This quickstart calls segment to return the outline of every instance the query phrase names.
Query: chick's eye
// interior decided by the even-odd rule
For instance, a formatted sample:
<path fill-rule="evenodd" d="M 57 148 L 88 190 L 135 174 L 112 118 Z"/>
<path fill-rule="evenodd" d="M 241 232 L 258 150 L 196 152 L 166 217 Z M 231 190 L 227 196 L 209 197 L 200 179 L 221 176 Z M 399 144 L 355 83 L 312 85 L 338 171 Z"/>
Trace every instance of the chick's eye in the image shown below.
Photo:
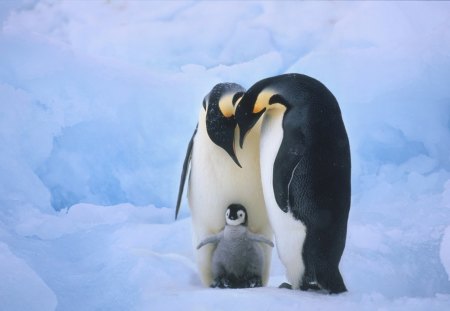
<path fill-rule="evenodd" d="M 239 212 L 238 214 L 241 219 L 244 215 L 243 212 Z"/>

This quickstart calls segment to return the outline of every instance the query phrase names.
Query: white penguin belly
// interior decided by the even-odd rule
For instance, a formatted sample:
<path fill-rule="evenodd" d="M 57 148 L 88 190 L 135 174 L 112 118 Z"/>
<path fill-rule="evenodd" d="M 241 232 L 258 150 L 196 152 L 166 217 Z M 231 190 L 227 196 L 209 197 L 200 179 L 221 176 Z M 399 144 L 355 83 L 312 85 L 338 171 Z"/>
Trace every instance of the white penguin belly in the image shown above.
<path fill-rule="evenodd" d="M 272 240 L 272 233 L 265 208 L 259 171 L 259 149 L 257 143 L 254 148 L 256 152 L 245 152 L 236 147 L 237 155 L 243 168 L 239 168 L 225 151 L 216 145 L 209 139 L 204 122 L 199 122 L 197 133 L 194 142 L 191 164 L 191 173 L 189 178 L 188 195 L 189 205 L 191 210 L 193 227 L 193 244 L 202 282 L 205 286 L 209 286 L 212 282 L 211 262 L 214 245 L 207 245 L 196 251 L 196 246 L 207 237 L 222 230 L 225 225 L 225 212 L 228 206 L 233 203 L 240 203 L 247 209 L 249 220 L 248 227 L 250 231 L 264 235 L 267 239 Z M 263 284 L 267 284 L 271 259 L 271 248 L 264 245 L 264 261 Z"/>
<path fill-rule="evenodd" d="M 295 219 L 291 212 L 285 213 L 279 207 L 276 201 L 273 188 L 273 170 L 276 157 L 282 142 L 283 134 L 282 124 L 284 108 L 269 109 L 265 114 L 261 130 L 260 160 L 263 191 L 267 210 L 270 221 L 275 237 L 276 244 L 279 257 L 286 269 L 286 276 L 292 287 L 296 289 L 300 287 L 300 282 L 304 272 L 304 264 L 302 254 L 303 246 L 306 235 L 306 226 L 300 221 Z"/>

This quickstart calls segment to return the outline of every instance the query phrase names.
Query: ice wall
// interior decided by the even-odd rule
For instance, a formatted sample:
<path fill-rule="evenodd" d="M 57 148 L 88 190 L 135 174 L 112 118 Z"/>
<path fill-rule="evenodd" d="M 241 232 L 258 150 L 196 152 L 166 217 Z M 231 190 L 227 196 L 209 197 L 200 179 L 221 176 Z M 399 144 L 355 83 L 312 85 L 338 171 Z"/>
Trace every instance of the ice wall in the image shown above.
<path fill-rule="evenodd" d="M 8 183 L 8 188 L 37 178 L 50 195 L 53 208 L 62 209 L 78 202 L 109 204 L 124 202 L 173 206 L 183 150 L 196 123 L 197 112 L 203 97 L 216 82 L 235 81 L 248 87 L 260 78 L 286 72 L 302 72 L 320 79 L 334 92 L 341 104 L 351 140 L 354 164 L 354 182 L 364 178 L 367 172 L 374 174 L 387 165 L 398 167 L 416 157 L 418 164 L 412 163 L 412 170 L 419 166 L 419 176 L 444 170 L 438 180 L 441 188 L 450 164 L 447 145 L 440 143 L 449 139 L 449 96 L 447 88 L 450 42 L 446 29 L 447 15 L 441 4 L 334 4 L 248 3 L 244 5 L 226 2 L 215 3 L 177 2 L 161 5 L 132 2 L 62 2 L 42 1 L 27 9 L 11 12 L 3 22 L 1 42 L 2 48 L 1 68 L 3 120 L 2 136 L 9 153 L 7 163 L 18 161 L 18 170 L 29 170 L 30 176 Z M 297 27 L 286 27 L 276 21 L 279 16 L 296 23 Z M 353 182 L 356 191 L 365 183 Z M 43 191 L 40 199 L 45 206 L 45 196 Z M 15 175 L 16 170 L 2 176 Z M 16 191 L 26 192 L 29 186 Z"/>

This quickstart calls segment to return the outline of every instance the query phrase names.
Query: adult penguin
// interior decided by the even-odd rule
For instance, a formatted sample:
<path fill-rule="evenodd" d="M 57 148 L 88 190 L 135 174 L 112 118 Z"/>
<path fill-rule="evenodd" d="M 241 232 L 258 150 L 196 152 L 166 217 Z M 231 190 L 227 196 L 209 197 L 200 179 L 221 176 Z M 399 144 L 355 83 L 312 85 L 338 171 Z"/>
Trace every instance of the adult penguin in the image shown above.
<path fill-rule="evenodd" d="M 181 202 L 184 185 L 188 174 L 190 163 L 190 175 L 188 183 L 188 200 L 192 215 L 193 245 L 202 282 L 206 286 L 210 286 L 213 281 L 211 265 L 214 246 L 210 244 L 197 250 L 196 246 L 207 237 L 219 233 L 225 227 L 225 220 L 224 215 L 228 206 L 237 203 L 246 207 L 249 217 L 248 229 L 254 233 L 263 235 L 267 239 L 272 240 L 272 233 L 265 208 L 262 190 L 259 163 L 259 139 L 253 139 L 254 143 L 247 144 L 245 149 L 237 148 L 235 153 L 234 141 L 240 139 L 236 130 L 236 122 L 234 115 L 235 106 L 246 90 L 240 85 L 232 83 L 221 83 L 216 85 L 204 99 L 203 106 L 200 110 L 198 125 L 189 144 L 183 167 L 176 209 L 177 216 Z M 263 244 L 264 252 L 264 265 L 262 278 L 263 284 L 267 283 L 271 258 L 271 247 Z M 247 134 L 252 137 L 259 134 L 259 124 Z"/>
<path fill-rule="evenodd" d="M 275 237 L 279 256 L 286 269 L 287 278 L 291 285 L 283 283 L 281 287 L 299 288 L 303 290 L 320 288 L 332 293 L 345 292 L 346 288 L 339 270 L 339 264 L 345 245 L 351 192 L 350 179 L 351 166 L 349 144 L 338 103 L 333 95 L 322 83 L 308 76 L 299 74 L 286 74 L 261 80 L 252 86 L 241 99 L 234 114 L 240 130 L 240 145 L 242 146 L 247 134 L 261 118 L 260 151 L 261 175 L 266 206 Z"/>

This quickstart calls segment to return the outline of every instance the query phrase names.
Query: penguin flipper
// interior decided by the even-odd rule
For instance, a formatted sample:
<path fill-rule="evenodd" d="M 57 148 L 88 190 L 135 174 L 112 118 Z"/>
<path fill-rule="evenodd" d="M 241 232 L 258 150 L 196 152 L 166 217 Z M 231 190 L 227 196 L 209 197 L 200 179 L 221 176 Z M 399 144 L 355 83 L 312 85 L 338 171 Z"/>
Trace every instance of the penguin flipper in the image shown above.
<path fill-rule="evenodd" d="M 175 219 L 177 219 L 177 215 L 178 215 L 181 203 L 183 191 L 184 191 L 184 187 L 186 180 L 187 174 L 191 160 L 193 146 L 194 142 L 194 138 L 197 132 L 198 124 L 196 127 L 189 143 L 183 165 L 182 173 L 181 175 L 179 188 L 177 201 L 175 213 Z"/>
<path fill-rule="evenodd" d="M 205 245 L 208 244 L 212 243 L 216 244 L 222 239 L 223 235 L 223 231 L 219 233 L 208 237 L 202 241 L 201 241 L 197 247 L 197 249 L 199 249 Z"/>
<path fill-rule="evenodd" d="M 290 201 L 291 182 L 297 169 L 301 166 L 302 159 L 304 159 L 304 145 L 301 143 L 291 141 L 288 137 L 284 136 L 275 160 L 273 171 L 273 188 L 276 201 L 281 210 L 287 213 L 293 207 Z M 303 137 L 301 134 L 296 137 Z"/>
<path fill-rule="evenodd" d="M 262 235 L 253 233 L 252 232 L 248 232 L 248 239 L 255 242 L 259 242 L 264 243 L 272 247 L 274 247 L 274 246 L 273 242 L 266 238 Z"/>

